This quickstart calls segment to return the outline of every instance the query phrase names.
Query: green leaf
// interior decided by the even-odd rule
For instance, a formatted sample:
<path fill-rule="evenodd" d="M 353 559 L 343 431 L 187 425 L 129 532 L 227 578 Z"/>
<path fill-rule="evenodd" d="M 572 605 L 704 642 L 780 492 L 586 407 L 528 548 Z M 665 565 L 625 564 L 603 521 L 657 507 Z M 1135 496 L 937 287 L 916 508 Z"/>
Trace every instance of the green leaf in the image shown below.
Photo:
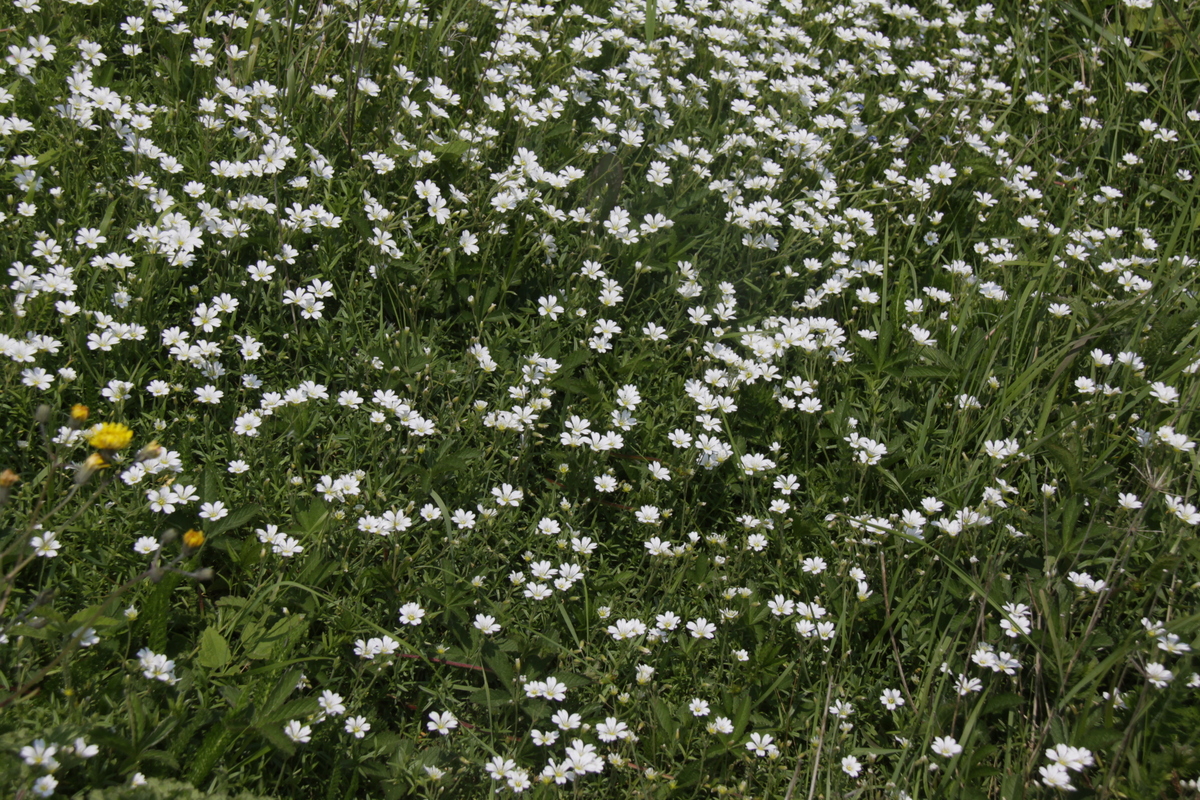
<path fill-rule="evenodd" d="M 235 734 L 219 724 L 210 729 L 199 749 L 192 755 L 189 781 L 195 784 L 207 777 L 216 763 L 232 745 L 236 738 Z"/>
<path fill-rule="evenodd" d="M 220 498 L 220 479 L 214 467 L 208 467 L 203 470 L 201 478 L 201 493 L 203 501 L 208 502 L 217 502 Z"/>
<path fill-rule="evenodd" d="M 260 514 L 261 508 L 256 504 L 249 504 L 239 508 L 222 519 L 211 524 L 206 532 L 209 538 L 247 524 Z"/>
<path fill-rule="evenodd" d="M 490 708 L 494 711 L 498 712 L 510 702 L 511 696 L 507 690 L 497 687 L 479 688 L 469 694 L 470 701 L 479 705 Z"/>
<path fill-rule="evenodd" d="M 1104 751 L 1122 739 L 1125 733 L 1124 729 L 1101 727 L 1094 727 L 1084 733 L 1079 739 L 1079 745 L 1095 751 Z"/>
<path fill-rule="evenodd" d="M 699 782 L 703 775 L 702 762 L 698 760 L 691 760 L 675 777 L 675 784 L 680 788 L 687 788 L 695 785 Z"/>
<path fill-rule="evenodd" d="M 466 152 L 470 145 L 466 140 L 456 139 L 442 145 L 434 147 L 433 152 L 443 155 L 459 156 Z"/>
<path fill-rule="evenodd" d="M 745 692 L 738 694 L 736 699 L 733 717 L 734 731 L 733 738 L 737 739 L 741 737 L 745 731 L 752 710 L 752 706 L 750 698 Z"/>
<path fill-rule="evenodd" d="M 224 636 L 214 627 L 207 627 L 201 636 L 198 661 L 201 665 L 210 669 L 219 669 L 229 663 L 232 658 L 232 654 L 228 643 Z"/>
<path fill-rule="evenodd" d="M 311 536 L 317 533 L 323 528 L 330 516 L 328 510 L 323 502 L 314 499 L 307 508 L 297 513 L 297 521 L 303 532 Z"/>
<path fill-rule="evenodd" d="M 483 656 L 484 663 L 493 671 L 502 685 L 510 685 L 513 681 L 514 675 L 511 662 L 506 656 L 494 647 L 486 647 Z"/>
<path fill-rule="evenodd" d="M 656 697 L 651 700 L 651 708 L 658 726 L 658 730 L 661 734 L 663 739 L 667 741 L 673 740 L 676 735 L 678 727 L 678 719 L 671 709 L 663 702 L 661 698 Z"/>
<path fill-rule="evenodd" d="M 263 631 L 264 623 L 258 622 L 248 625 L 242 635 L 247 657 L 254 660 L 271 659 L 281 656 L 292 641 L 302 638 L 307 628 L 307 622 L 303 613 L 283 617 L 275 622 L 268 630 Z"/>
<path fill-rule="evenodd" d="M 149 649 L 160 654 L 165 651 L 170 624 L 170 615 L 171 596 L 183 578 L 176 573 L 168 573 L 154 589 L 145 603 L 139 615 L 140 629 L 145 632 Z"/>
<path fill-rule="evenodd" d="M 265 734 L 269 730 L 277 730 L 290 719 L 306 719 L 317 711 L 317 701 L 315 697 L 296 699 L 276 708 L 265 710 L 254 718 L 254 728 Z"/>
<path fill-rule="evenodd" d="M 1025 702 L 1024 698 L 1019 695 L 1012 693 L 1002 693 L 990 697 L 985 706 L 983 712 L 985 714 L 992 714 L 1002 712 L 1020 706 Z"/>

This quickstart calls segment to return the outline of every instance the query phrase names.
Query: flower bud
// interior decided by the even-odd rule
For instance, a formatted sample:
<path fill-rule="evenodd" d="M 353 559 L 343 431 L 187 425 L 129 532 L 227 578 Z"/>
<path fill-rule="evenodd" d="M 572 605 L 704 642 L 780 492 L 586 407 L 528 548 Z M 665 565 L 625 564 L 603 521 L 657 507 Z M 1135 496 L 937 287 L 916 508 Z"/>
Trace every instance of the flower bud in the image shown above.
<path fill-rule="evenodd" d="M 136 462 L 142 462 L 158 458 L 162 452 L 162 448 L 157 441 L 152 441 L 143 447 L 138 453 L 136 457 Z"/>
<path fill-rule="evenodd" d="M 184 533 L 183 540 L 185 550 L 193 551 L 199 549 L 204 543 L 206 537 L 202 531 L 195 529 L 191 529 Z"/>
<path fill-rule="evenodd" d="M 11 487 L 20 480 L 19 475 L 10 469 L 5 469 L 0 474 L 0 505 L 6 504 L 11 494 Z"/>
<path fill-rule="evenodd" d="M 92 476 L 96 472 L 101 469 L 108 467 L 108 463 L 100 453 L 92 453 L 76 471 L 75 482 L 80 485 L 85 484 Z"/>
<path fill-rule="evenodd" d="M 86 423 L 89 417 L 89 409 L 86 405 L 76 404 L 71 409 L 70 415 L 73 428 L 77 428 Z"/>

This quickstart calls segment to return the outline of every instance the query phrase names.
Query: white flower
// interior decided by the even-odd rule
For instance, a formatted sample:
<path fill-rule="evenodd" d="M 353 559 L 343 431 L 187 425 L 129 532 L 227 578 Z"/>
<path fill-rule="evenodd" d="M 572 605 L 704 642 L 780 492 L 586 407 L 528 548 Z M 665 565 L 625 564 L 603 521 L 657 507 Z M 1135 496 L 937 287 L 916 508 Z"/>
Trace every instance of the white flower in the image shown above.
<path fill-rule="evenodd" d="M 285 535 L 281 535 L 273 545 L 272 550 L 274 553 L 286 558 L 290 558 L 305 550 L 294 537 Z"/>
<path fill-rule="evenodd" d="M 429 713 L 429 722 L 427 722 L 427 728 L 429 731 L 436 732 L 442 735 L 447 735 L 454 729 L 458 727 L 458 721 L 451 712 L 435 712 Z"/>
<path fill-rule="evenodd" d="M 425 614 L 425 610 L 415 603 L 410 602 L 401 607 L 399 614 L 401 624 L 411 625 L 415 627 L 420 625 Z"/>
<path fill-rule="evenodd" d="M 1146 665 L 1145 670 L 1147 680 L 1153 685 L 1158 688 L 1165 688 L 1176 676 L 1161 663 L 1153 662 Z"/>
<path fill-rule="evenodd" d="M 1192 651 L 1190 645 L 1182 641 L 1178 634 L 1170 633 L 1164 633 L 1159 636 L 1158 644 L 1158 648 L 1163 651 L 1173 655 L 1179 655 Z"/>
<path fill-rule="evenodd" d="M 59 765 L 54 756 L 58 749 L 58 745 L 45 743 L 45 740 L 39 738 L 34 741 L 32 745 L 23 747 L 20 752 L 21 757 L 27 765 L 42 767 L 48 770 L 55 770 Z"/>
<path fill-rule="evenodd" d="M 556 742 L 559 736 L 558 731 L 542 731 L 535 729 L 531 731 L 531 740 L 537 746 L 551 746 Z"/>
<path fill-rule="evenodd" d="M 728 717 L 718 716 L 711 722 L 706 725 L 706 731 L 710 734 L 714 735 L 718 734 L 727 735 L 732 733 L 734 729 L 732 721 Z"/>
<path fill-rule="evenodd" d="M 508 776 L 505 783 L 512 792 L 520 794 L 532 786 L 532 782 L 529 777 L 528 773 L 522 769 L 514 769 Z"/>
<path fill-rule="evenodd" d="M 931 747 L 934 753 L 949 758 L 957 755 L 962 752 L 963 748 L 953 737 L 936 737 Z"/>
<path fill-rule="evenodd" d="M 579 774 L 596 773 L 602 773 L 605 761 L 596 753 L 594 745 L 586 744 L 581 739 L 574 739 L 566 749 L 565 753 L 567 757 L 565 763 L 569 764 L 570 768 Z"/>
<path fill-rule="evenodd" d="M 642 505 L 635 513 L 635 517 L 637 521 L 646 524 L 651 524 L 656 525 L 660 523 L 661 516 L 658 508 L 651 505 Z"/>
<path fill-rule="evenodd" d="M 340 716 L 346 712 L 346 708 L 343 702 L 343 697 L 329 690 L 324 690 L 322 695 L 318 700 L 318 704 L 324 714 L 335 716 Z"/>
<path fill-rule="evenodd" d="M 1059 764 L 1051 764 L 1039 768 L 1039 772 L 1042 777 L 1042 783 L 1048 787 L 1070 791 L 1074 788 L 1070 782 L 1070 778 L 1067 768 Z"/>
<path fill-rule="evenodd" d="M 495 499 L 496 504 L 502 506 L 518 506 L 523 498 L 523 493 L 520 489 L 516 489 L 509 484 L 506 483 L 499 487 L 493 487 L 491 492 Z"/>
<path fill-rule="evenodd" d="M 153 537 L 148 536 L 144 536 L 138 538 L 133 548 L 138 554 L 147 555 L 156 552 L 160 547 L 159 541 Z"/>
<path fill-rule="evenodd" d="M 1142 508 L 1142 503 L 1136 495 L 1131 493 L 1119 493 L 1118 498 L 1118 503 L 1121 508 L 1128 510 L 1136 510 Z"/>
<path fill-rule="evenodd" d="M 931 332 L 914 324 L 908 329 L 913 338 L 915 343 L 919 346 L 928 346 L 932 347 L 937 345 L 937 340 L 933 338 Z"/>
<path fill-rule="evenodd" d="M 1175 403 L 1179 397 L 1179 393 L 1176 389 L 1161 382 L 1155 382 L 1151 384 L 1150 395 L 1164 405 L 1169 405 Z"/>
<path fill-rule="evenodd" d="M 1019 443 L 1014 439 L 1008 439 L 1004 440 L 987 440 L 984 444 L 986 454 L 995 459 L 1002 461 L 1019 452 L 1020 448 Z"/>
<path fill-rule="evenodd" d="M 715 636 L 716 625 L 701 617 L 687 623 L 687 628 L 693 638 L 702 639 L 711 639 Z"/>
<path fill-rule="evenodd" d="M 538 311 L 541 316 L 548 316 L 553 320 L 557 320 L 558 316 L 565 311 L 564 307 L 559 304 L 557 296 L 553 295 L 539 297 L 539 304 Z"/>
<path fill-rule="evenodd" d="M 218 501 L 213 503 L 206 503 L 202 504 L 199 516 L 202 518 L 215 521 L 227 516 L 229 512 L 223 502 Z"/>
<path fill-rule="evenodd" d="M 99 746 L 87 743 L 81 736 L 74 740 L 73 747 L 76 755 L 84 759 L 88 759 L 96 756 L 99 752 Z"/>
<path fill-rule="evenodd" d="M 174 674 L 175 662 L 164 655 L 154 653 L 147 648 L 143 648 L 138 652 L 139 664 L 145 678 L 164 682 L 173 685 L 178 681 Z"/>
<path fill-rule="evenodd" d="M 250 412 L 237 417 L 235 421 L 234 432 L 239 435 L 251 437 L 256 437 L 258 434 L 258 428 L 262 425 L 262 420 L 259 414 L 255 412 Z"/>
<path fill-rule="evenodd" d="M 953 166 L 945 161 L 929 168 L 927 178 L 932 183 L 946 185 L 950 185 L 957 173 Z"/>
<path fill-rule="evenodd" d="M 756 732 L 751 734 L 750 739 L 745 745 L 746 749 L 752 752 L 759 757 L 766 757 L 774 755 L 778 752 L 777 746 L 773 744 L 773 737 L 768 734 L 761 734 Z"/>
<path fill-rule="evenodd" d="M 196 388 L 194 391 L 199 402 L 209 404 L 218 404 L 225 393 L 210 384 L 205 386 Z"/>
<path fill-rule="evenodd" d="M 35 555 L 41 557 L 52 558 L 57 556 L 57 551 L 62 547 L 62 543 L 57 540 L 57 533 L 52 531 L 42 535 L 35 536 L 30 539 L 30 546 L 34 548 Z"/>
<path fill-rule="evenodd" d="M 284 727 L 284 733 L 290 740 L 296 743 L 307 743 L 311 740 L 312 732 L 311 727 L 304 725 L 299 720 L 290 720 Z"/>
<path fill-rule="evenodd" d="M 32 790 L 35 795 L 39 797 L 48 797 L 53 794 L 58 784 L 58 780 L 51 775 L 44 775 L 35 780 Z"/>
<path fill-rule="evenodd" d="M 500 780 L 506 778 L 516 767 L 516 762 L 510 759 L 506 759 L 501 756 L 495 756 L 484 767 L 493 780 Z"/>
<path fill-rule="evenodd" d="M 1085 768 L 1095 764 L 1091 751 L 1086 748 L 1069 746 L 1065 744 L 1060 744 L 1045 751 L 1046 758 L 1055 763 L 1072 771 L 1080 772 Z"/>
<path fill-rule="evenodd" d="M 626 723 L 618 721 L 615 717 L 607 717 L 603 723 L 597 724 L 595 729 L 597 735 L 600 740 L 607 743 L 623 739 L 629 738 L 631 734 Z"/>
<path fill-rule="evenodd" d="M 551 716 L 551 722 L 555 724 L 560 730 L 571 730 L 580 728 L 582 725 L 582 719 L 580 715 L 576 713 L 571 713 L 564 710 L 560 710 Z"/>
<path fill-rule="evenodd" d="M 355 738 L 360 739 L 364 738 L 365 734 L 370 730 L 371 726 L 364 716 L 351 717 L 346 720 L 344 728 L 345 732 L 352 734 Z"/>

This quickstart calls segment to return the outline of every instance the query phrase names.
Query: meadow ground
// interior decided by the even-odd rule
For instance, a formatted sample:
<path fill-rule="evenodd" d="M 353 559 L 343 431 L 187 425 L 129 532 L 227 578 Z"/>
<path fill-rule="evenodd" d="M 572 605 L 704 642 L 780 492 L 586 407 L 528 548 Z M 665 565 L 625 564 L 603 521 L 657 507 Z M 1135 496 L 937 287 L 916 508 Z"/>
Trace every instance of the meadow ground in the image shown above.
<path fill-rule="evenodd" d="M 587 0 L 541 4 L 500 0 L 6 1 L 0 13 L 0 246 L 8 275 L 0 323 L 0 784 L 6 797 L 189 798 L 613 797 L 858 798 L 1196 797 L 1200 766 L 1197 454 L 1200 180 L 1200 6 L 1194 1 Z"/>

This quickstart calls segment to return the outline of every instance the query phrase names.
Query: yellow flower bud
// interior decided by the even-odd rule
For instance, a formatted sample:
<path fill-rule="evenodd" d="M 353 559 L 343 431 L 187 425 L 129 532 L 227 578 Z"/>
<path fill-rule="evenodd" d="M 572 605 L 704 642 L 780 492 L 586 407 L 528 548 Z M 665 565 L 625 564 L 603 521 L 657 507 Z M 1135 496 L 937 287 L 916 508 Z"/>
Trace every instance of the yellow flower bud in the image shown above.
<path fill-rule="evenodd" d="M 95 472 L 110 465 L 100 453 L 92 453 L 78 469 L 75 476 L 76 483 L 81 485 L 87 482 Z"/>

